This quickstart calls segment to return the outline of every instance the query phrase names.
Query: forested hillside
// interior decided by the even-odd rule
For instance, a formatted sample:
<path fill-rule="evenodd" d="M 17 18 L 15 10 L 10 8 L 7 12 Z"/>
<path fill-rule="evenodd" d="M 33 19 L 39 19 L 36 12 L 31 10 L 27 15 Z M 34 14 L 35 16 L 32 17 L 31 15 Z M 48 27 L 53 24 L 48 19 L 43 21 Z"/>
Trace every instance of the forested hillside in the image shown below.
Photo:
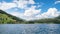
<path fill-rule="evenodd" d="M 45 24 L 60 24 L 60 16 L 53 18 L 47 18 L 41 19 L 30 21 L 29 22 L 29 23 L 33 23 L 40 24 L 38 23 Z"/>
<path fill-rule="evenodd" d="M 0 24 L 16 24 L 24 22 L 24 20 L 19 18 L 15 16 L 13 16 L 1 10 L 0 11 Z"/>
<path fill-rule="evenodd" d="M 54 24 L 60 24 L 60 16 L 53 18 L 47 18 L 36 20 L 31 20 L 33 21 L 29 20 L 31 21 L 27 21 L 23 19 L 17 17 L 9 14 L 4 11 L 0 10 L 0 24 L 38 24 L 43 23 L 41 24 L 46 23 L 47 24 L 54 23 L 52 24 L 56 23 Z"/>

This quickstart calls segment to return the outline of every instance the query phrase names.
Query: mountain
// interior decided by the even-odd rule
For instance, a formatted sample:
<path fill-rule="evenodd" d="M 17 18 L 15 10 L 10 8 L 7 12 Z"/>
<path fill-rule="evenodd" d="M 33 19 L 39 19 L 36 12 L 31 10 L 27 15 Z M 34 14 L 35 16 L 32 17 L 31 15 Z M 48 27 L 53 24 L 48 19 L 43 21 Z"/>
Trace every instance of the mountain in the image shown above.
<path fill-rule="evenodd" d="M 9 14 L 2 10 L 0 10 L 0 24 L 16 24 L 26 22 L 24 20 L 15 16 Z"/>
<path fill-rule="evenodd" d="M 60 16 L 52 18 L 46 18 L 37 20 L 29 21 L 31 22 L 39 24 L 39 23 L 42 24 L 46 23 L 47 24 L 60 24 Z"/>
<path fill-rule="evenodd" d="M 50 24 L 51 23 L 56 24 L 60 24 L 60 16 L 53 18 L 47 18 L 36 20 L 27 21 L 23 19 L 17 17 L 7 13 L 5 11 L 1 10 L 0 11 L 0 24 L 38 24 L 43 23 Z"/>

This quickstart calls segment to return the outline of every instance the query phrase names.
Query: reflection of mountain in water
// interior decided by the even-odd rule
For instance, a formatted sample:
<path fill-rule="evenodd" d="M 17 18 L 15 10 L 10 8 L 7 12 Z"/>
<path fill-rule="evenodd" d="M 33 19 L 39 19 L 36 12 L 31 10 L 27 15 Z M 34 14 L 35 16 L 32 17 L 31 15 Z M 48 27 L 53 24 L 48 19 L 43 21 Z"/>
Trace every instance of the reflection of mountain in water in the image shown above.
<path fill-rule="evenodd" d="M 0 34 L 60 34 L 60 25 L 58 24 L 25 24 L 27 25 L 23 24 L 25 25 L 21 24 L 20 25 L 18 24 L 12 24 L 14 25 L 10 24 L 5 25 L 7 24 L 3 25 L 0 25 Z"/>

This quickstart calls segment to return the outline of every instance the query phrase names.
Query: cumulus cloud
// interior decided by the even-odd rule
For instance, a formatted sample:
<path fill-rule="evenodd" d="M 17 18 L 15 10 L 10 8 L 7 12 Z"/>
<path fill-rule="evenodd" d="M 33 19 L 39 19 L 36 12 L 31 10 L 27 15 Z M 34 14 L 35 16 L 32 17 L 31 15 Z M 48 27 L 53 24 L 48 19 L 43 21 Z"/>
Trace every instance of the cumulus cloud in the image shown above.
<path fill-rule="evenodd" d="M 41 9 L 37 10 L 36 9 L 35 10 L 36 6 L 33 6 L 27 10 L 26 9 L 24 13 L 16 12 L 17 11 L 10 13 L 13 15 L 27 20 L 32 20 L 36 19 L 35 16 L 36 14 L 40 13 Z"/>
<path fill-rule="evenodd" d="M 51 18 L 56 17 L 60 15 L 60 12 L 55 8 L 50 8 L 46 11 L 48 12 L 45 12 L 41 14 L 40 15 L 41 9 L 40 10 L 36 10 L 35 7 L 36 6 L 32 7 L 27 10 L 23 13 L 16 12 L 12 13 L 14 15 L 22 18 L 27 20 L 31 20 L 44 18 Z M 36 16 L 36 14 L 37 14 L 37 15 Z"/>
<path fill-rule="evenodd" d="M 22 2 L 24 5 L 24 2 L 32 4 L 35 4 L 34 0 L 14 0 L 12 1 L 17 3 L 20 2 L 18 3 Z"/>
<path fill-rule="evenodd" d="M 60 12 L 55 8 L 49 8 L 47 12 L 45 12 L 40 15 L 40 14 L 35 17 L 39 18 L 49 18 L 56 17 L 60 15 Z"/>
<path fill-rule="evenodd" d="M 49 8 L 47 14 L 52 17 L 56 17 L 60 14 L 58 14 L 58 10 L 55 8 Z"/>
<path fill-rule="evenodd" d="M 9 12 L 9 13 L 13 15 L 21 18 L 28 19 L 28 17 L 30 21 L 30 19 L 34 19 L 33 16 L 39 13 L 40 13 L 41 9 L 37 10 L 36 9 L 35 10 L 36 6 L 32 6 L 29 8 L 26 6 L 29 4 L 35 4 L 34 0 L 13 0 L 13 2 L 8 3 L 3 1 L 2 4 L 0 1 L 0 9 L 5 10 L 7 10 L 15 7 L 23 9 L 25 9 L 25 12 L 23 13 L 21 13 L 17 11 Z M 26 10 L 26 8 L 27 8 L 27 9 Z"/>
<path fill-rule="evenodd" d="M 18 17 L 19 15 L 20 17 L 20 13 L 15 11 L 16 12 L 9 13 L 11 14 Z"/>
<path fill-rule="evenodd" d="M 13 2 L 8 3 L 4 1 L 2 2 L 0 2 L 0 9 L 5 10 L 10 9 L 16 7 L 24 9 L 29 7 L 26 6 L 29 4 L 34 4 L 36 3 L 32 0 L 26 1 L 28 0 L 13 0 Z"/>
<path fill-rule="evenodd" d="M 10 8 L 16 7 L 16 4 L 14 3 L 7 3 L 5 2 L 1 3 L 0 1 L 0 9 L 3 10 L 12 9 Z"/>
<path fill-rule="evenodd" d="M 15 0 L 12 2 L 16 3 L 18 8 L 23 8 L 24 9 L 28 8 L 27 5 L 30 4 L 34 4 L 36 3 L 32 0 L 18 0 L 20 1 Z"/>
<path fill-rule="evenodd" d="M 16 6 L 19 8 L 25 8 L 28 2 L 24 0 L 18 0 L 20 1 L 15 0 L 15 1 L 12 2 L 18 5 Z"/>
<path fill-rule="evenodd" d="M 45 18 L 57 17 L 60 13 L 56 8 L 50 8 L 47 10 L 48 11 L 41 14 L 39 13 L 41 13 L 41 9 L 36 9 L 36 8 L 41 6 L 42 5 L 37 6 L 37 7 L 33 5 L 32 6 L 28 8 L 27 5 L 30 4 L 35 4 L 34 0 L 12 0 L 14 1 L 9 3 L 5 2 L 1 2 L 3 3 L 0 2 L 0 8 L 2 10 L 6 10 L 17 7 L 18 8 L 24 9 L 25 10 L 24 13 L 21 13 L 17 11 L 9 12 L 11 14 L 20 18 L 22 18 L 28 20 L 32 20 L 36 19 Z M 55 2 L 55 4 L 60 3 L 60 1 L 56 1 L 58 2 Z M 26 10 L 26 8 L 27 8 L 27 9 Z"/>
<path fill-rule="evenodd" d="M 56 1 L 55 4 L 56 4 L 60 3 L 60 1 Z"/>
<path fill-rule="evenodd" d="M 41 19 L 41 18 L 52 18 L 52 17 L 56 17 L 60 15 L 60 12 L 56 8 L 50 8 L 47 10 L 47 12 L 44 12 L 44 13 L 40 14 L 41 11 L 41 9 L 40 10 L 35 10 L 35 7 L 31 7 L 29 10 L 26 10 L 22 15 L 21 13 L 17 13 L 17 12 L 13 13 L 15 16 L 20 16 L 22 18 L 27 20 Z M 37 14 L 36 16 L 35 14 Z M 16 14 L 16 15 L 15 14 Z M 34 15 L 35 15 L 35 16 Z"/>
<path fill-rule="evenodd" d="M 41 9 L 37 10 L 36 9 L 35 10 L 36 6 L 32 6 L 32 7 L 25 11 L 24 15 L 27 16 L 32 16 L 37 14 L 40 13 Z"/>

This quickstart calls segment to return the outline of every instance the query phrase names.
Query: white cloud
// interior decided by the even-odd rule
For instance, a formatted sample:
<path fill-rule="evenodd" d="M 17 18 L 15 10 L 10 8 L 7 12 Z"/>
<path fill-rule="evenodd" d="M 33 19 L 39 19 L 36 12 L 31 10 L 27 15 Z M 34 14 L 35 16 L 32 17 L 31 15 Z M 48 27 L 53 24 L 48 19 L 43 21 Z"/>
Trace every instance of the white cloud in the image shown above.
<path fill-rule="evenodd" d="M 14 3 L 10 3 L 2 2 L 4 3 L 0 3 L 0 9 L 3 10 L 12 9 L 10 8 L 16 7 L 16 4 Z"/>
<path fill-rule="evenodd" d="M 15 0 L 12 2 L 16 3 L 18 8 L 28 8 L 27 5 L 30 4 L 34 4 L 36 3 L 32 0 L 26 1 L 28 0 L 18 0 L 20 1 Z"/>
<path fill-rule="evenodd" d="M 55 4 L 56 4 L 60 3 L 60 1 L 56 1 Z"/>
<path fill-rule="evenodd" d="M 36 6 L 32 6 L 32 7 L 25 11 L 24 15 L 27 16 L 32 16 L 37 14 L 40 13 L 41 9 L 39 10 L 34 9 L 36 8 Z"/>
<path fill-rule="evenodd" d="M 35 4 L 34 0 L 18 0 L 14 0 L 12 1 L 17 3 L 18 2 L 22 2 L 24 4 L 25 1 L 27 2 L 25 3 Z"/>
<path fill-rule="evenodd" d="M 15 16 L 19 17 L 19 18 L 24 16 L 23 13 L 22 13 L 16 11 L 9 13 Z"/>
<path fill-rule="evenodd" d="M 31 4 L 35 4 L 34 0 L 29 0 L 30 5 Z"/>
<path fill-rule="evenodd" d="M 20 13 L 18 12 L 13 11 L 15 12 L 9 13 L 11 14 L 18 17 L 19 15 L 20 17 Z"/>
<path fill-rule="evenodd" d="M 26 1 L 28 0 L 18 0 L 20 1 L 17 0 L 13 0 L 13 2 L 8 3 L 4 1 L 1 3 L 0 1 L 0 9 L 5 10 L 10 9 L 16 7 L 25 9 L 29 7 L 26 6 L 29 4 L 34 4 L 36 3 L 32 0 Z"/>
<path fill-rule="evenodd" d="M 55 8 L 49 8 L 47 12 L 45 12 L 40 15 L 40 14 L 36 16 L 38 19 L 41 18 L 49 18 L 56 17 L 60 15 L 60 11 L 59 13 L 58 10 Z"/>
<path fill-rule="evenodd" d="M 58 10 L 55 8 L 49 8 L 47 14 L 52 17 L 56 17 L 60 14 L 58 14 Z"/>
<path fill-rule="evenodd" d="M 5 2 L 1 3 L 0 1 L 0 9 L 5 10 L 6 10 L 16 7 L 20 8 L 25 9 L 25 12 L 23 13 L 17 12 L 19 11 L 14 11 L 9 14 L 11 14 L 18 17 L 28 20 L 32 20 L 36 19 L 45 18 L 57 17 L 60 13 L 60 12 L 57 12 L 59 11 L 55 8 L 49 8 L 48 11 L 41 14 L 40 15 L 41 9 L 37 9 L 39 10 L 35 9 L 36 7 L 36 6 L 32 6 L 29 8 L 26 6 L 29 4 L 35 4 L 34 0 L 28 0 L 30 1 L 24 0 L 18 0 L 20 1 L 14 0 L 14 1 L 10 3 Z M 58 2 L 55 2 L 55 4 L 60 3 L 60 1 L 56 1 Z M 42 6 L 40 5 L 38 6 L 37 7 L 38 7 Z M 26 10 L 26 8 L 27 8 L 27 9 Z"/>
<path fill-rule="evenodd" d="M 60 12 L 56 8 L 50 8 L 47 10 L 47 12 L 44 12 L 44 13 L 40 14 L 41 11 L 41 9 L 40 10 L 37 10 L 35 9 L 35 6 L 33 6 L 24 12 L 24 13 L 20 13 L 15 11 L 15 12 L 10 13 L 13 15 L 27 20 L 41 19 L 41 18 L 52 18 L 52 17 L 57 17 L 58 15 L 60 15 Z M 35 14 L 37 14 L 36 16 Z M 35 15 L 35 16 L 34 15 Z"/>
<path fill-rule="evenodd" d="M 12 2 L 18 5 L 16 6 L 19 8 L 25 8 L 27 4 L 27 1 L 23 0 L 18 0 L 20 1 L 18 1 L 16 0 Z"/>
<path fill-rule="evenodd" d="M 12 15 L 22 18 L 28 20 L 32 20 L 36 19 L 34 15 L 38 14 L 39 12 L 40 14 L 41 9 L 39 10 L 34 9 L 37 7 L 33 6 L 27 10 L 26 9 L 24 13 L 16 12 L 18 11 L 11 12 Z"/>
<path fill-rule="evenodd" d="M 38 14 L 41 10 L 42 9 L 38 10 L 34 9 L 37 7 L 33 6 L 29 8 L 26 6 L 29 4 L 35 4 L 34 0 L 28 0 L 30 1 L 25 0 L 21 0 L 17 1 L 19 0 L 14 0 L 13 2 L 9 3 L 3 1 L 3 3 L 0 3 L 0 9 L 5 10 L 6 10 L 16 7 L 25 9 L 25 13 L 20 13 L 16 11 L 10 12 L 8 12 L 8 13 L 21 18 L 28 19 L 28 17 L 30 21 L 30 19 L 34 19 L 33 16 L 33 15 Z M 27 8 L 27 9 L 26 10 L 26 8 Z"/>

